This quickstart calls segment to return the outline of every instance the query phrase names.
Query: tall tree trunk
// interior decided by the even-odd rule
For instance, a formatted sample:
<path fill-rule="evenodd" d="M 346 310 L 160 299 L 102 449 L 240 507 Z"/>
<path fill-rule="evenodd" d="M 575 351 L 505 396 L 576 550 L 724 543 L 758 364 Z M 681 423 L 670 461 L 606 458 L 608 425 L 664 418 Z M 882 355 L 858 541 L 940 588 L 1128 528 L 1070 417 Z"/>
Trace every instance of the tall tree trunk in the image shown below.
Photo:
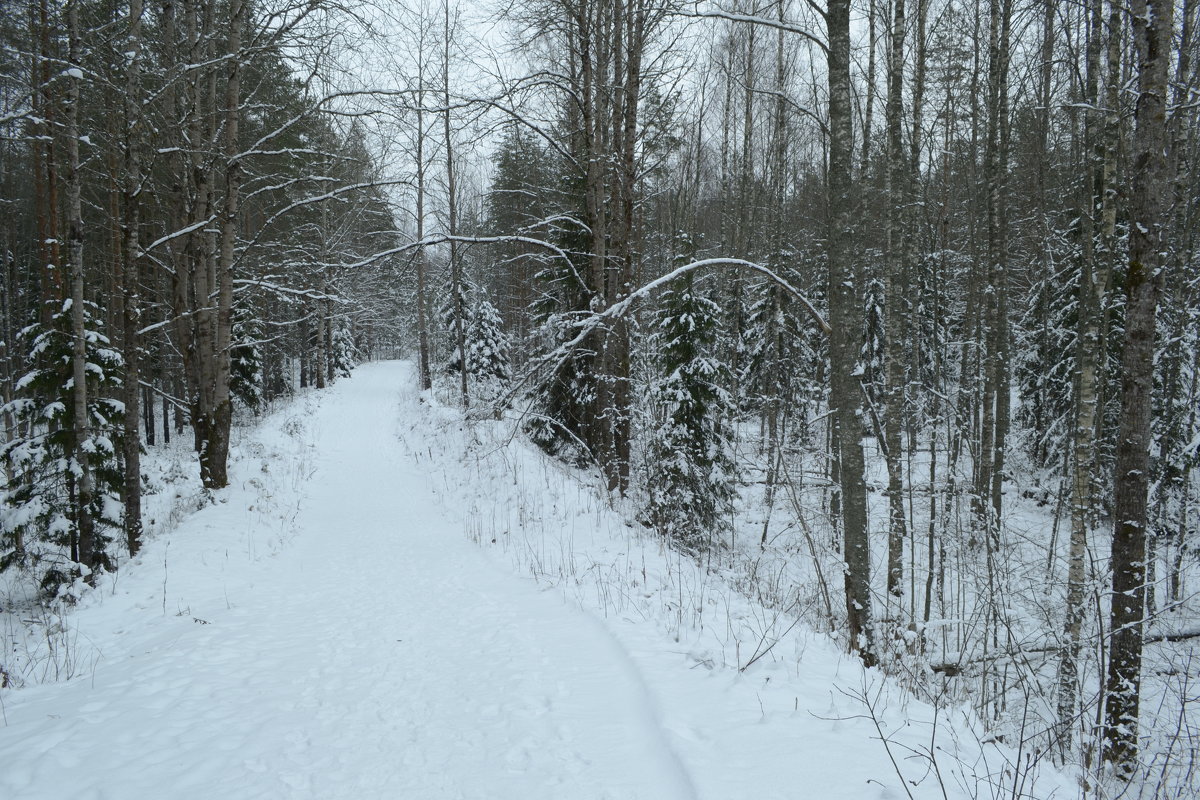
<path fill-rule="evenodd" d="M 446 155 L 448 224 L 452 302 L 454 313 L 454 326 L 455 346 L 458 351 L 460 368 L 460 398 L 463 408 L 467 408 L 470 402 L 468 380 L 469 366 L 466 343 L 465 316 L 466 310 L 463 304 L 464 286 L 461 260 L 458 253 L 457 232 L 457 209 L 456 176 L 454 164 L 454 146 L 451 128 L 451 118 L 449 84 L 450 78 L 450 57 L 451 17 L 449 0 L 444 0 L 443 96 L 445 106 L 443 118 Z"/>
<path fill-rule="evenodd" d="M 614 35 L 619 45 L 613 49 L 621 56 L 614 61 L 615 90 L 620 112 L 613 117 L 614 154 L 617 160 L 617 173 L 615 177 L 617 206 L 613 217 L 619 222 L 616 227 L 614 261 L 609 265 L 608 300 L 610 304 L 622 301 L 632 288 L 638 272 L 636 203 L 638 174 L 637 149 L 639 134 L 639 102 L 642 84 L 642 58 L 645 45 L 647 10 L 644 0 L 618 0 L 614 17 Z M 631 360 L 631 334 L 627 320 L 620 319 L 615 322 L 606 342 L 606 376 L 612 383 L 612 448 L 614 481 L 610 476 L 610 486 L 623 494 L 627 490 L 630 477 L 633 397 L 630 382 Z"/>
<path fill-rule="evenodd" d="M 59 224 L 57 159 L 56 152 L 57 104 L 50 73 L 52 56 L 49 31 L 49 18 L 46 0 L 38 0 L 36 16 L 32 5 L 30 11 L 31 35 L 36 31 L 37 53 L 33 60 L 31 79 L 31 97 L 34 115 L 43 121 L 35 127 L 38 132 L 32 144 L 35 170 L 34 181 L 34 192 L 41 290 L 40 296 L 39 317 L 45 330 L 52 325 L 52 318 L 64 298 L 64 290 L 58 228 Z"/>
<path fill-rule="evenodd" d="M 582 167 L 584 216 L 589 232 L 588 264 L 584 276 L 588 311 L 597 311 L 625 296 L 636 270 L 635 236 L 636 164 L 639 136 L 638 105 L 642 67 L 641 58 L 649 28 L 646 6 L 638 0 L 608 0 L 596 3 L 564 4 L 569 17 L 568 36 L 577 113 L 572 146 Z M 587 390 L 585 418 L 572 423 L 596 459 L 611 491 L 624 492 L 628 486 L 632 395 L 629 384 L 630 354 L 630 326 L 623 319 L 615 319 L 605 328 L 598 327 L 587 339 L 571 367 Z"/>
<path fill-rule="evenodd" d="M 173 124 L 192 142 L 198 143 L 190 154 L 183 148 L 172 148 L 166 157 L 170 183 L 171 235 L 166 244 L 169 254 L 173 332 L 183 367 L 176 393 L 186 401 L 193 426 L 198 418 L 201 397 L 199 332 L 203 313 L 197 307 L 205 304 L 196 302 L 198 274 L 203 266 L 206 240 L 201 231 L 207 216 L 207 170 L 201 157 L 200 145 L 205 139 L 201 116 L 203 69 L 186 69 L 187 64 L 200 64 L 207 60 L 201 46 L 200 20 L 195 0 L 164 0 L 161 18 L 162 50 L 165 59 L 166 79 L 163 95 L 167 113 L 174 113 Z M 194 428 L 194 445 L 199 453 L 203 440 L 201 430 Z M 181 414 L 175 413 L 176 432 L 180 433 Z M 164 428 L 164 442 L 169 442 L 169 432 Z"/>
<path fill-rule="evenodd" d="M 894 0 L 894 15 L 888 61 L 888 91 L 885 111 L 887 132 L 886 156 L 887 168 L 886 250 L 887 258 L 884 275 L 886 297 L 885 388 L 884 451 L 888 480 L 889 519 L 887 589 L 890 598 L 901 598 L 903 585 L 903 553 L 907 532 L 903 496 L 902 455 L 902 420 L 904 409 L 906 377 L 905 372 L 906 316 L 901 308 L 906 292 L 905 278 L 909 269 L 905 244 L 907 224 L 909 160 L 903 150 L 902 131 L 902 107 L 904 50 L 907 28 L 904 0 Z"/>
<path fill-rule="evenodd" d="M 590 5 L 580 4 L 579 47 L 583 136 L 586 160 L 585 193 L 586 221 L 591 233 L 587 283 L 593 312 L 602 308 L 606 299 L 605 276 L 608 258 L 609 168 L 608 133 L 611 122 L 610 100 L 611 86 L 608 62 L 608 39 L 605 25 L 607 2 Z M 604 375 L 601 354 L 604 350 L 606 331 L 597 330 L 585 346 L 589 351 L 587 360 L 594 385 L 589 418 L 586 422 L 587 442 L 605 475 L 610 490 L 618 484 L 611 451 L 611 426 L 612 420 L 611 385 Z"/>
<path fill-rule="evenodd" d="M 1008 250 L 1007 188 L 1009 127 L 1008 114 L 1008 84 L 1011 14 L 1011 0 L 990 0 L 989 25 L 988 111 L 985 156 L 985 180 L 987 191 L 987 247 L 988 277 L 983 336 L 986 350 L 980 443 L 975 470 L 975 505 L 981 528 L 992 551 L 999 545 L 1003 473 L 1009 413 L 1008 322 L 1007 316 Z"/>
<path fill-rule="evenodd" d="M 123 233 L 122 254 L 123 296 L 123 352 L 125 363 L 124 472 L 124 533 L 131 558 L 140 550 L 142 534 L 140 457 L 141 441 L 139 423 L 142 388 L 140 384 L 140 242 L 139 235 L 141 186 L 142 182 L 139 143 L 142 127 L 142 107 L 141 74 L 143 1 L 130 0 L 129 23 L 126 46 L 125 126 L 123 140 Z M 153 421 L 148 420 L 147 434 L 153 436 Z"/>
<path fill-rule="evenodd" d="M 1138 766 L 1138 725 L 1145 595 L 1147 509 L 1155 326 L 1168 216 L 1167 197 L 1171 185 L 1168 155 L 1171 143 L 1167 133 L 1167 80 L 1172 39 L 1174 0 L 1131 0 L 1137 87 L 1134 140 L 1132 147 L 1129 252 L 1126 280 L 1126 318 L 1121 373 L 1121 406 L 1114 488 L 1114 526 L 1112 544 L 1112 597 L 1110 613 L 1110 648 L 1107 674 L 1103 757 L 1121 778 L 1132 778 Z"/>
<path fill-rule="evenodd" d="M 989 494 L 989 511 L 990 529 L 988 559 L 988 572 L 996 576 L 991 605 L 993 616 L 993 644 L 998 649 L 1001 645 L 1001 639 L 1008 635 L 1000 610 L 1003 602 L 999 571 L 993 567 L 993 562 L 998 562 L 1003 518 L 1003 487 L 1011 412 L 1010 330 L 1008 304 L 1010 275 L 1009 254 L 1009 160 L 1010 146 L 1009 77 L 1011 45 L 1012 0 L 998 0 L 1001 11 L 997 76 L 994 103 L 996 149 L 993 181 L 989 186 L 989 198 L 995 213 L 995 241 L 989 244 L 992 272 L 991 289 L 995 296 L 995 315 L 990 329 L 987 393 L 994 405 Z M 998 714 L 1005 702 L 1003 678 L 997 672 L 995 706 Z"/>
<path fill-rule="evenodd" d="M 213 480 L 210 461 L 214 424 L 213 413 L 217 381 L 215 353 L 217 314 L 212 300 L 215 294 L 217 256 L 211 215 L 219 215 L 215 201 L 216 160 L 203 145 L 190 148 L 192 218 L 196 226 L 190 237 L 190 271 L 188 276 L 192 282 L 189 312 L 191 327 L 191 367 L 188 371 L 194 445 L 199 457 L 201 481 L 206 488 L 218 488 L 221 484 Z M 216 147 L 216 66 L 202 71 L 189 66 L 187 70 L 198 73 L 191 89 L 192 112 L 189 122 L 190 141 Z M 192 60 L 189 65 L 201 63 L 213 64 L 217 58 L 212 9 L 200 0 L 188 2 Z"/>
<path fill-rule="evenodd" d="M 1093 515 L 1093 486 L 1096 458 L 1096 434 L 1098 411 L 1098 357 L 1105 349 L 1101 340 L 1100 316 L 1104 310 L 1110 275 L 1112 231 L 1108 209 L 1114 203 L 1109 182 L 1115 167 L 1116 147 L 1106 137 L 1105 115 L 1116 115 L 1116 88 L 1119 83 L 1120 28 L 1109 29 L 1107 77 L 1111 107 L 1103 108 L 1100 96 L 1100 55 L 1104 37 L 1103 0 L 1091 0 L 1089 14 L 1090 29 L 1086 59 L 1085 117 L 1085 150 L 1087 161 L 1080 236 L 1082 246 L 1078 292 L 1078 313 L 1076 351 L 1076 395 L 1074 409 L 1067 589 L 1064 630 L 1066 643 L 1060 656 L 1057 693 L 1058 737 L 1064 758 L 1071 745 L 1071 723 L 1075 715 L 1079 657 L 1086 598 L 1085 593 L 1087 541 Z"/>
<path fill-rule="evenodd" d="M 852 262 L 853 210 L 852 159 L 853 140 L 850 77 L 850 0 L 830 0 L 826 16 L 828 29 L 829 137 L 829 164 L 827 182 L 829 211 L 828 282 L 830 321 L 831 402 L 839 456 L 839 476 L 844 543 L 846 608 L 851 649 L 857 651 L 867 667 L 876 664 L 870 585 L 870 556 L 863 452 L 861 443 L 860 390 L 857 367 L 860 332 L 860 312 Z"/>
<path fill-rule="evenodd" d="M 77 0 L 72 0 L 67 6 L 68 50 L 64 130 L 68 159 L 66 181 L 68 224 L 68 267 L 71 283 L 72 372 L 73 432 L 72 457 L 76 465 L 76 521 L 79 562 L 89 569 L 97 567 L 104 556 L 99 546 L 92 511 L 94 496 L 94 478 L 89 455 L 92 446 L 90 433 L 89 402 L 87 387 L 87 349 L 86 344 L 83 249 L 84 245 L 79 144 L 80 138 L 79 123 L 80 84 L 83 75 L 80 65 L 80 37 Z"/>
<path fill-rule="evenodd" d="M 924 102 L 926 83 L 927 50 L 925 42 L 929 0 L 916 0 L 916 28 L 913 41 L 914 59 L 910 139 L 905 190 L 904 262 L 911 277 L 917 263 L 919 186 Z M 927 571 L 924 589 L 924 605 L 921 616 L 922 647 L 925 643 L 924 630 L 931 617 L 935 563 L 937 507 L 938 496 L 937 479 L 938 438 L 937 433 L 941 397 L 935 392 L 929 392 L 929 429 L 930 476 L 929 517 L 927 543 Z M 934 360 L 934 376 L 941 374 L 941 345 L 935 322 L 932 336 L 923 348 L 913 347 L 910 383 L 919 390 L 921 377 L 920 359 L 927 352 Z M 938 321 L 941 317 L 937 265 L 932 265 L 932 318 Z M 917 545 L 915 525 L 909 535 L 914 555 Z M 916 452 L 917 446 L 914 437 L 911 452 Z M 913 424 L 910 435 L 916 437 L 916 428 Z M 911 612 L 916 617 L 915 598 Z M 916 581 L 916 576 L 911 574 L 910 581 Z"/>
<path fill-rule="evenodd" d="M 202 481 L 207 488 L 222 488 L 228 484 L 228 453 L 232 414 L 232 404 L 230 392 L 233 303 L 233 271 L 238 227 L 241 174 L 239 132 L 241 94 L 240 89 L 243 26 L 247 8 L 246 0 L 232 0 L 229 10 L 229 33 L 226 52 L 231 55 L 224 99 L 225 200 L 221 215 L 220 248 L 216 268 L 216 301 L 215 336 L 211 350 L 204 353 L 205 359 L 210 361 L 210 374 L 213 380 L 210 404 L 206 411 L 207 420 L 194 420 L 194 424 L 206 428 L 205 448 L 200 453 Z"/>
<path fill-rule="evenodd" d="M 428 321 L 427 275 L 428 259 L 426 247 L 420 246 L 416 255 L 418 352 L 420 389 L 428 391 L 432 386 L 432 378 Z M 424 154 L 424 48 L 418 48 L 416 111 L 416 234 L 418 242 L 424 241 L 426 178 Z"/>
<path fill-rule="evenodd" d="M 766 546 L 782 458 L 781 434 L 785 385 L 783 372 L 793 366 L 786 363 L 785 339 L 788 335 L 784 325 L 781 291 L 774 284 L 765 286 L 767 307 L 761 336 L 767 341 L 763 351 L 770 354 L 764 367 L 767 371 L 767 396 L 762 410 L 767 430 L 765 454 L 766 465 L 764 503 L 766 509 L 759 546 Z M 787 74 L 784 45 L 785 32 L 781 27 L 776 33 L 773 117 L 769 185 L 773 212 L 770 217 L 769 242 L 769 264 L 776 270 L 782 259 L 785 246 L 785 206 L 787 158 L 787 125 L 786 84 Z M 785 2 L 781 0 L 777 3 L 778 22 L 785 22 Z"/>
<path fill-rule="evenodd" d="M 877 55 L 877 34 L 876 21 L 879 14 L 877 7 L 877 0 L 867 0 L 867 38 L 868 60 L 865 80 L 866 88 L 863 116 L 863 128 L 861 146 L 861 178 L 864 182 L 869 180 L 870 151 L 876 88 Z M 884 14 L 886 22 L 886 8 Z"/>
<path fill-rule="evenodd" d="M 744 59 L 742 131 L 742 150 L 740 164 L 738 199 L 738 227 L 737 231 L 738 255 L 747 259 L 751 256 L 752 238 L 752 227 L 754 223 L 754 206 L 753 189 L 755 93 L 757 86 L 756 70 L 757 28 L 752 25 L 747 31 L 746 45 Z"/>

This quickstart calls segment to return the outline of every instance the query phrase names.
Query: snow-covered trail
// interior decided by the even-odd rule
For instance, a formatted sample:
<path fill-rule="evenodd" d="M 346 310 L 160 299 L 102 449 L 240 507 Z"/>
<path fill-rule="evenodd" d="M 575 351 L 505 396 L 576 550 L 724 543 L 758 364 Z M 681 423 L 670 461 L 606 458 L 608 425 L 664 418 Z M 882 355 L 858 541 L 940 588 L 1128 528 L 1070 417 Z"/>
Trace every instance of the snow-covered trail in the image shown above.
<path fill-rule="evenodd" d="M 104 597 L 79 612 L 79 627 L 104 643 L 92 669 L 73 681 L 8 694 L 0 736 L 0 798 L 205 798 L 413 798 L 639 798 L 667 800 L 696 794 L 656 719 L 651 700 L 633 664 L 600 625 L 529 583 L 498 569 L 438 510 L 427 483 L 396 437 L 397 405 L 417 403 L 406 364 L 368 364 L 324 394 L 305 423 L 311 439 L 292 446 L 301 472 L 291 478 L 302 499 L 295 509 L 253 477 L 255 464 L 241 463 L 237 485 L 146 554 Z M 292 468 L 266 457 L 262 472 Z"/>

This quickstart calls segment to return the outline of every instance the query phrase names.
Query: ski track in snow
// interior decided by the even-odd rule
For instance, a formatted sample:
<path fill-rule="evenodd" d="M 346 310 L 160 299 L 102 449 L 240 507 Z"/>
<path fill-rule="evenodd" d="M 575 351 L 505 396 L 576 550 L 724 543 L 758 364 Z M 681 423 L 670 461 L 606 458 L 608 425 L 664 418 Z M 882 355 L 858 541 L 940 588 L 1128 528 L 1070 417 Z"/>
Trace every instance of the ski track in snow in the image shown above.
<path fill-rule="evenodd" d="M 691 781 L 654 717 L 648 692 L 633 663 L 603 627 L 526 581 L 500 571 L 440 512 L 417 465 L 407 458 L 395 434 L 397 403 L 416 403 L 406 366 L 374 363 L 329 390 L 306 421 L 311 442 L 284 441 L 300 468 L 265 457 L 262 471 L 311 468 L 299 507 L 277 513 L 281 499 L 264 495 L 266 483 L 234 472 L 240 482 L 164 540 L 149 543 L 126 587 L 120 579 L 84 602 L 76 627 L 102 644 L 91 670 L 70 682 L 7 693 L 0 737 L 0 796 L 9 800 L 185 798 L 640 798 L 652 800 L 695 797 Z"/>

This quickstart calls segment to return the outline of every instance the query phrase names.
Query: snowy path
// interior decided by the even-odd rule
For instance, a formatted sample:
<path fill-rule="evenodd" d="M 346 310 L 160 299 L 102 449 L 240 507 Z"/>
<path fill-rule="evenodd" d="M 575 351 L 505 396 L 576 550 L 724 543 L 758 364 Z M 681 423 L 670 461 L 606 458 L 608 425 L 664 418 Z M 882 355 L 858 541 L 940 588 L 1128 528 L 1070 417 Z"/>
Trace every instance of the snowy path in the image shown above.
<path fill-rule="evenodd" d="M 397 364 L 374 364 L 328 391 L 305 424 L 312 443 L 291 443 L 300 467 L 316 470 L 308 482 L 291 477 L 303 500 L 289 512 L 286 498 L 270 494 L 245 460 L 237 473 L 242 483 L 147 551 L 128 578 L 79 613 L 78 628 L 104 642 L 102 654 L 72 682 L 9 693 L 0 735 L 0 798 L 173 798 L 413 798 L 643 798 L 653 800 L 694 797 L 690 780 L 671 750 L 633 663 L 599 625 L 523 580 L 502 572 L 444 518 L 428 494 L 426 476 L 405 456 L 395 433 L 398 403 L 416 403 L 406 368 Z M 262 471 L 293 469 L 266 456 Z"/>

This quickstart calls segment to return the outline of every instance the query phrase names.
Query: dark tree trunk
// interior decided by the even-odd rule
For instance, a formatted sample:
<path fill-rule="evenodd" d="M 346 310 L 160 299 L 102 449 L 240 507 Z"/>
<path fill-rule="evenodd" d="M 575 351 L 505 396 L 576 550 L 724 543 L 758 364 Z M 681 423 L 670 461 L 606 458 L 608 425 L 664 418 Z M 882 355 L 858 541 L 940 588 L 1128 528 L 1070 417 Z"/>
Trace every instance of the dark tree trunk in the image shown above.
<path fill-rule="evenodd" d="M 79 144 L 80 139 L 79 124 L 80 83 L 83 75 L 80 65 L 80 37 L 77 0 L 73 0 L 67 5 L 68 53 L 64 131 L 67 150 L 67 170 L 66 181 L 68 224 L 68 259 L 71 284 L 71 323 L 73 346 L 72 364 L 73 384 L 72 394 L 74 419 L 72 457 L 77 467 L 75 507 L 79 562 L 92 570 L 104 560 L 91 511 L 94 497 L 94 476 L 89 454 L 91 450 L 86 344 L 83 249 L 84 245 Z"/>
<path fill-rule="evenodd" d="M 422 391 L 432 388 L 432 378 L 427 308 L 427 249 L 421 246 L 416 256 L 417 300 L 418 363 L 419 384 Z M 417 127 L 416 144 L 416 181 L 415 216 L 417 241 L 423 241 L 424 237 L 426 182 L 424 156 L 424 70 L 423 51 L 419 51 L 417 71 L 418 86 L 416 96 L 417 111 L 416 116 Z"/>
<path fill-rule="evenodd" d="M 827 8 L 828 42 L 829 124 L 830 130 L 828 184 L 829 223 L 828 258 L 828 284 L 830 319 L 831 402 L 839 456 L 840 503 L 843 524 L 846 608 L 851 649 L 858 652 L 867 667 L 876 664 L 870 586 L 870 556 L 860 410 L 860 382 L 857 368 L 860 333 L 860 311 L 851 248 L 853 232 L 852 153 L 853 143 L 850 80 L 850 0 L 831 0 Z"/>
<path fill-rule="evenodd" d="M 903 583 L 903 555 L 907 529 L 903 498 L 902 453 L 902 431 L 906 378 L 904 364 L 907 327 L 905 314 L 902 308 L 907 289 L 905 279 L 909 268 L 905 244 L 907 224 L 907 183 L 909 162 L 903 150 L 902 131 L 903 58 L 907 28 L 904 0 L 894 0 L 894 15 L 887 66 L 888 86 L 886 105 L 886 160 L 887 164 L 886 261 L 884 278 L 886 290 L 885 394 L 884 449 L 888 480 L 889 524 L 886 590 L 891 598 L 901 598 Z"/>
<path fill-rule="evenodd" d="M 126 367 L 125 382 L 124 459 L 124 530 L 130 557 L 135 556 L 140 548 L 142 535 L 140 454 L 141 442 L 139 423 L 141 401 L 139 336 L 140 320 L 140 245 L 139 234 L 140 218 L 141 168 L 138 149 L 142 123 L 141 77 L 142 26 L 143 0 L 131 0 L 129 11 L 129 29 L 126 47 L 125 128 L 124 136 L 123 239 L 122 247 L 124 358 Z M 153 421 L 148 419 L 147 434 L 153 436 Z"/>
<path fill-rule="evenodd" d="M 1129 252 L 1126 280 L 1126 318 L 1121 373 L 1121 410 L 1119 420 L 1115 474 L 1109 660 L 1107 674 L 1103 757 L 1121 777 L 1131 778 L 1138 767 L 1138 724 L 1146 580 L 1146 535 L 1155 324 L 1166 242 L 1164 235 L 1168 215 L 1167 198 L 1171 183 L 1168 166 L 1167 97 L 1174 0 L 1132 0 L 1131 15 L 1135 48 L 1137 89 L 1134 138 L 1132 147 Z"/>

